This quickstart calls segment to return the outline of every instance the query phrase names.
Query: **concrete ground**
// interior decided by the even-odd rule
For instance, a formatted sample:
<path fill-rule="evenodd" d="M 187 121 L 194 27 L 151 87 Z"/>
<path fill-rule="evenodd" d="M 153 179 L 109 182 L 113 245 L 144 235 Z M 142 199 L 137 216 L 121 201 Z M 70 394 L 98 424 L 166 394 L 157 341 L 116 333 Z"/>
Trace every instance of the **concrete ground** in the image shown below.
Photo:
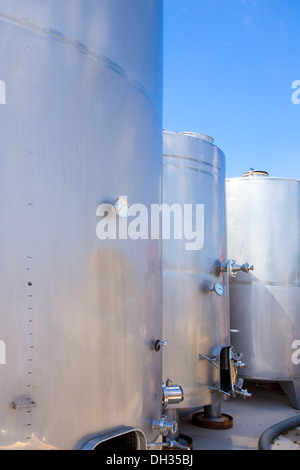
<path fill-rule="evenodd" d="M 233 418 L 233 428 L 226 430 L 214 430 L 201 428 L 193 424 L 191 419 L 193 415 L 187 415 L 180 419 L 180 433 L 188 436 L 193 439 L 193 450 L 258 450 L 258 441 L 263 432 L 275 424 L 297 415 L 300 411 L 293 408 L 285 395 L 284 395 L 279 386 L 273 385 L 259 385 L 246 383 L 246 387 L 252 394 L 252 398 L 248 399 L 235 398 L 225 402 L 222 407 L 222 412 L 229 415 Z"/>

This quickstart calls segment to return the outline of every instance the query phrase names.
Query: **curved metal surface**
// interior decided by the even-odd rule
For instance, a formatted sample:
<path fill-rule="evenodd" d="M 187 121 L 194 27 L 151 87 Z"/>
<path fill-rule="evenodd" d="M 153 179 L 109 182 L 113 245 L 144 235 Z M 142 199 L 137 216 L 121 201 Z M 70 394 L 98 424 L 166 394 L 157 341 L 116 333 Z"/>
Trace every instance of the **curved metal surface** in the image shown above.
<path fill-rule="evenodd" d="M 255 268 L 253 272 L 246 274 L 240 272 L 230 284 L 231 326 L 240 332 L 232 337 L 235 348 L 243 347 L 244 359 L 248 366 L 241 373 L 244 377 L 273 382 L 292 380 L 298 390 L 298 407 L 300 404 L 299 365 L 293 362 L 293 343 L 300 340 L 300 326 L 298 307 L 300 299 L 299 256 L 300 237 L 299 224 L 299 181 L 259 176 L 258 177 L 235 178 L 227 180 L 227 212 L 228 252 L 229 256 L 247 258 Z"/>
<path fill-rule="evenodd" d="M 151 426 L 153 419 L 159 419 L 161 411 L 161 355 L 152 349 L 153 340 L 162 336 L 161 309 L 160 241 L 156 240 L 99 240 L 96 235 L 96 208 L 103 203 L 112 203 L 121 195 L 126 195 L 130 204 L 137 202 L 148 206 L 160 202 L 161 153 L 162 41 L 162 2 L 158 0 L 33 0 L 22 2 L 15 0 L 0 0 L 1 78 L 7 85 L 7 104 L 0 107 L 1 171 L 0 191 L 2 307 L 0 317 L 1 358 L 0 371 L 0 448 L 47 448 L 72 449 L 84 436 L 98 434 L 123 425 L 141 430 L 150 442 L 158 436 Z"/>
<path fill-rule="evenodd" d="M 132 428 L 128 427 L 124 427 L 112 431 L 106 434 L 101 435 L 90 438 L 84 444 L 80 450 L 91 451 L 97 450 L 100 445 L 100 451 L 102 446 L 107 446 L 105 450 L 113 450 L 113 444 L 110 449 L 110 443 L 114 442 L 115 439 L 126 439 L 127 436 L 131 436 L 130 441 L 131 445 L 134 445 L 135 449 L 129 449 L 129 446 L 123 450 L 147 450 L 147 443 L 146 436 L 139 430 Z"/>
<path fill-rule="evenodd" d="M 167 240 L 163 241 L 163 335 L 168 341 L 168 347 L 163 350 L 163 378 L 170 377 L 184 389 L 184 401 L 175 408 L 191 408 L 208 405 L 215 401 L 223 401 L 224 396 L 209 389 L 215 382 L 220 372 L 207 360 L 203 360 L 203 355 L 212 358 L 216 347 L 222 344 L 229 344 L 229 319 L 228 276 L 223 273 L 216 273 L 215 267 L 226 260 L 225 205 L 225 156 L 215 145 L 198 135 L 192 135 L 163 132 L 163 201 L 171 207 L 174 204 L 191 204 L 193 208 L 193 226 L 196 227 L 196 205 L 204 205 L 204 226 L 202 223 L 199 231 L 204 230 L 204 243 L 201 249 L 187 251 L 185 238 Z M 213 289 L 216 281 L 221 281 L 225 288 L 225 295 L 219 297 Z"/>

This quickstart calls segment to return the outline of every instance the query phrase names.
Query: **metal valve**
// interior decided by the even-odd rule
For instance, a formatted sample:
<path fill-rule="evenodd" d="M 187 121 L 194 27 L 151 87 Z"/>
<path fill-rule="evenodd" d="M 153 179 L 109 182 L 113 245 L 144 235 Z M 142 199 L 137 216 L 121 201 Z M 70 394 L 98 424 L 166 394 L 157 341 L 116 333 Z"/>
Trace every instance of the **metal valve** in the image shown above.
<path fill-rule="evenodd" d="M 240 396 L 241 398 L 246 399 L 250 398 L 252 397 L 252 393 L 248 392 L 247 389 L 243 389 L 243 380 L 244 379 L 240 378 L 236 381 L 234 388 L 234 392 L 233 393 Z"/>
<path fill-rule="evenodd" d="M 239 390 L 235 390 L 235 391 L 241 398 L 246 399 L 250 398 L 252 397 L 252 393 L 248 392 L 247 389 L 243 389 Z"/>
<path fill-rule="evenodd" d="M 178 404 L 182 402 L 184 398 L 184 393 L 182 387 L 178 386 L 179 385 L 174 385 L 171 379 L 167 379 L 166 384 L 162 383 L 162 401 L 164 408 L 168 405 Z"/>
<path fill-rule="evenodd" d="M 246 368 L 247 366 L 248 365 L 244 362 L 238 361 L 237 363 L 236 361 L 236 366 L 239 368 Z"/>
<path fill-rule="evenodd" d="M 241 361 L 241 359 L 243 356 L 243 354 L 242 353 L 238 353 L 233 350 L 233 348 L 232 347 L 231 354 L 231 358 L 234 364 L 237 368 L 246 368 L 247 366 L 247 364 L 246 363 Z"/>
<path fill-rule="evenodd" d="M 167 347 L 168 345 L 168 341 L 157 340 L 153 342 L 154 348 L 156 352 L 161 351 L 159 350 L 163 347 Z"/>
<path fill-rule="evenodd" d="M 246 273 L 250 273 L 249 272 L 254 270 L 254 265 L 250 266 L 247 262 L 241 265 L 236 264 L 236 260 L 230 259 L 229 259 L 227 263 L 221 263 L 219 268 L 220 272 L 227 272 L 228 276 L 233 279 L 234 278 L 235 278 L 238 271 L 242 271 Z"/>
<path fill-rule="evenodd" d="M 159 430 L 161 435 L 165 436 L 169 433 L 176 434 L 177 430 L 177 423 L 175 420 L 169 421 L 166 415 L 162 415 L 161 419 L 159 420 L 154 420 L 152 424 L 152 428 L 155 429 Z"/>

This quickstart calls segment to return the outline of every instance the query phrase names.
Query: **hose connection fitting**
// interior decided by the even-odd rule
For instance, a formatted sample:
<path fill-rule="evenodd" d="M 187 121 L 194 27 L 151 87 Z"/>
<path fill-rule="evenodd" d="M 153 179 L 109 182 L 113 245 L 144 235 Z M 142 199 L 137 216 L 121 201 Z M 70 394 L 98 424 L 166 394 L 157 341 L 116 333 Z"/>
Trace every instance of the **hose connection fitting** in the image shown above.
<path fill-rule="evenodd" d="M 166 415 L 162 415 L 161 419 L 159 420 L 154 420 L 152 424 L 152 428 L 158 430 L 159 430 L 160 434 L 164 436 L 166 436 L 170 433 L 174 434 L 175 435 L 177 431 L 177 423 L 175 420 L 169 421 Z"/>
<path fill-rule="evenodd" d="M 175 385 L 174 385 L 172 380 L 168 378 L 166 382 L 166 384 L 162 383 L 162 403 L 165 408 L 169 405 L 174 405 L 178 404 L 182 402 L 184 398 L 184 392 L 181 386 Z"/>

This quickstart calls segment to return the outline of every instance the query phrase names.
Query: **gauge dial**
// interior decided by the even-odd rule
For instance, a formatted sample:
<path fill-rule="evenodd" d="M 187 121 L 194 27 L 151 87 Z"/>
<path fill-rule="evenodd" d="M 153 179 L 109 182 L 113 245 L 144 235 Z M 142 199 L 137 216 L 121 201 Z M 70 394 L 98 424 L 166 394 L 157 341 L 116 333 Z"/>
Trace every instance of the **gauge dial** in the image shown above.
<path fill-rule="evenodd" d="M 221 282 L 216 282 L 214 288 L 215 291 L 218 296 L 223 296 L 225 291 L 224 286 Z"/>

